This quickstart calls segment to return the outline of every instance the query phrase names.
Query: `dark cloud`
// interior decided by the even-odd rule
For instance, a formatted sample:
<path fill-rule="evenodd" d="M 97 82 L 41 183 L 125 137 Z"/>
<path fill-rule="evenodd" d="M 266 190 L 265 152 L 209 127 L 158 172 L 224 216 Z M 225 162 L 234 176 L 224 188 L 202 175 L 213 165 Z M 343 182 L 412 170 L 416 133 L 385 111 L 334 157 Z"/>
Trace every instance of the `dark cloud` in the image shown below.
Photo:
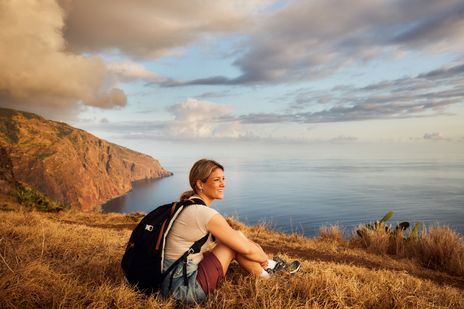
<path fill-rule="evenodd" d="M 241 75 L 235 78 L 228 78 L 219 76 L 198 79 L 172 85 L 172 86 L 193 85 L 229 85 L 283 82 L 314 79 L 326 76 L 343 67 L 371 60 L 378 57 L 395 56 L 398 52 L 416 50 L 427 52 L 441 51 L 464 52 L 464 3 L 460 0 L 431 1 L 427 0 L 395 1 L 370 1 L 316 0 L 314 1 L 292 1 L 287 7 L 259 20 L 259 27 L 253 30 L 248 41 L 242 45 L 244 53 L 232 63 L 241 70 Z"/>
<path fill-rule="evenodd" d="M 294 117 L 294 115 L 277 114 L 273 113 L 252 113 L 254 114 L 243 115 L 238 117 L 238 118 L 242 123 L 253 124 L 264 124 L 271 123 L 288 122 L 292 122 Z"/>
<path fill-rule="evenodd" d="M 174 49 L 182 47 L 209 34 L 225 33 L 245 29 L 249 24 L 249 14 L 261 1 L 232 1 L 223 0 L 211 1 L 193 0 L 186 2 L 182 0 L 128 0 L 59 0 L 60 4 L 66 13 L 66 26 L 64 35 L 71 49 L 80 52 L 92 52 L 106 50 L 118 50 L 127 55 L 137 58 L 154 58 L 171 53 Z"/>
<path fill-rule="evenodd" d="M 456 78 L 454 77 L 464 78 L 464 64 L 459 64 L 461 65 L 456 65 L 451 67 L 443 68 L 442 68 L 425 73 L 418 76 L 418 78 L 431 79 L 431 80 L 449 78 Z"/>
<path fill-rule="evenodd" d="M 170 80 L 165 82 L 159 83 L 151 83 L 154 84 L 159 84 L 165 87 L 176 87 L 180 86 L 197 85 L 235 85 L 240 84 L 239 80 L 235 79 L 232 79 L 220 76 L 214 76 L 216 77 L 211 77 L 203 79 L 198 79 L 190 81 L 180 81 Z"/>
<path fill-rule="evenodd" d="M 207 99 L 214 98 L 219 98 L 231 96 L 233 94 L 231 90 L 229 89 L 226 90 L 214 92 L 205 92 L 200 94 L 195 97 L 199 98 Z"/>
<path fill-rule="evenodd" d="M 444 3 L 440 5 L 431 1 L 427 4 L 423 1 L 411 1 L 414 8 L 424 7 L 419 12 L 423 12 L 425 13 L 402 32 L 393 38 L 393 42 L 403 44 L 401 43 L 418 44 L 427 44 L 430 40 L 434 40 L 436 42 L 446 41 L 453 38 L 453 36 L 462 35 L 462 33 L 450 31 L 450 29 L 462 29 L 462 21 L 464 18 L 464 4 L 460 1 L 444 1 Z"/>
<path fill-rule="evenodd" d="M 436 70 L 410 78 L 405 78 L 377 83 L 360 88 L 344 86 L 338 86 L 326 92 L 318 91 L 305 91 L 300 89 L 293 95 L 294 101 L 285 113 L 260 113 L 238 116 L 240 122 L 257 124 L 290 122 L 303 123 L 341 122 L 377 119 L 391 119 L 421 117 L 427 117 L 447 114 L 447 110 L 450 106 L 464 103 L 464 94 L 463 79 L 458 76 L 463 73 L 463 65 L 459 64 L 454 66 Z M 287 99 L 289 94 L 284 95 Z"/>

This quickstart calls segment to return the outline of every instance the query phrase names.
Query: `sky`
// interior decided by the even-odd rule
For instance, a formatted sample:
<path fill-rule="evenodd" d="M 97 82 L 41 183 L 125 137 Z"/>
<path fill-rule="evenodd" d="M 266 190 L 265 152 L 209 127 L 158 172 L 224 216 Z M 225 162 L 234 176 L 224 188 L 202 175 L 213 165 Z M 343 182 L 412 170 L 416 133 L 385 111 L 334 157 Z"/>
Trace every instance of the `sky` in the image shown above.
<path fill-rule="evenodd" d="M 298 149 L 303 145 L 341 145 L 356 152 L 360 145 L 382 145 L 391 144 L 400 145 L 396 149 L 417 145 L 438 151 L 464 152 L 464 0 L 353 0 L 294 0 L 282 1 L 260 0 L 216 1 L 88 0 L 0 0 L 0 106 L 35 112 L 47 118 L 65 122 L 111 141 L 152 154 L 165 142 L 172 146 L 196 144 L 221 149 L 226 145 L 241 145 L 242 152 L 258 145 L 271 145 L 277 149 Z"/>

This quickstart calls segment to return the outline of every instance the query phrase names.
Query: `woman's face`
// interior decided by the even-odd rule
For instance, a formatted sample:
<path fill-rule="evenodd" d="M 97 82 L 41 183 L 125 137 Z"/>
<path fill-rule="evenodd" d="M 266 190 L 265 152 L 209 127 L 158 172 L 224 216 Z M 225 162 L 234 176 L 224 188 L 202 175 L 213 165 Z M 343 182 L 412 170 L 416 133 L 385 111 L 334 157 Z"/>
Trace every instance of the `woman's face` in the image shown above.
<path fill-rule="evenodd" d="M 223 191 L 225 186 L 224 177 L 224 172 L 221 168 L 216 168 L 209 176 L 206 182 L 204 183 L 199 180 L 198 184 L 201 191 L 200 196 L 202 195 L 207 198 L 210 202 L 216 199 L 222 199 L 224 195 Z"/>

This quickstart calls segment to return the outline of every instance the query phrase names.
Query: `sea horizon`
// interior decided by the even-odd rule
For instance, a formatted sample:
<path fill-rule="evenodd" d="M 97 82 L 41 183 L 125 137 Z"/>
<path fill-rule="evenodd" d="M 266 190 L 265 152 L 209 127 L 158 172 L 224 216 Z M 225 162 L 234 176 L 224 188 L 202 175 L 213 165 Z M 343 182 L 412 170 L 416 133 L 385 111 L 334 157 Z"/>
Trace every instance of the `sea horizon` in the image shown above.
<path fill-rule="evenodd" d="M 211 153 L 225 168 L 226 185 L 224 199 L 215 201 L 212 206 L 225 216 L 231 216 L 247 224 L 265 224 L 274 229 L 288 233 L 296 233 L 308 236 L 316 236 L 321 226 L 339 225 L 347 235 L 351 234 L 357 225 L 369 223 L 379 219 L 389 211 L 394 211 L 395 215 L 388 223 L 394 225 L 403 221 L 414 223 L 421 222 L 427 227 L 434 225 L 447 225 L 463 235 L 464 201 L 464 160 L 459 156 L 440 153 L 411 156 L 366 155 L 350 156 L 293 153 L 286 157 L 277 153 L 264 157 L 252 152 L 248 155 L 235 155 L 233 151 L 227 154 Z M 132 190 L 125 195 L 114 199 L 102 205 L 103 211 L 128 213 L 133 212 L 148 212 L 157 206 L 177 200 L 182 192 L 189 189 L 188 182 L 188 172 L 195 159 L 195 154 L 189 157 L 173 156 L 165 160 L 160 160 L 164 167 L 173 172 L 173 176 L 160 179 L 135 182 Z"/>

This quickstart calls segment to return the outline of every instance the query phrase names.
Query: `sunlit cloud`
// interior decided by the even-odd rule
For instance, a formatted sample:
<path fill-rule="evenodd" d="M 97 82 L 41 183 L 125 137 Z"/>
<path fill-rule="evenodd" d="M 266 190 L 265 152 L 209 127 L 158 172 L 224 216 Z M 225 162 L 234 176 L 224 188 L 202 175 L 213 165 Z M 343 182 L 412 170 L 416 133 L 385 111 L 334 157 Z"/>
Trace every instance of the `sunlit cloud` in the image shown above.
<path fill-rule="evenodd" d="M 221 123 L 219 120 L 223 117 L 231 115 L 232 108 L 229 106 L 206 101 L 200 101 L 189 97 L 185 102 L 170 107 L 169 111 L 174 115 L 175 119 L 166 123 L 165 131 L 170 137 L 186 138 L 191 137 L 196 138 L 215 137 L 219 138 L 230 137 L 237 137 L 240 133 L 240 128 L 238 122 L 226 123 Z"/>
<path fill-rule="evenodd" d="M 135 62 L 127 61 L 111 62 L 107 64 L 109 72 L 111 72 L 117 78 L 121 81 L 127 82 L 134 81 L 149 81 L 162 82 L 166 79 L 153 72 L 148 70 L 140 64 Z"/>
<path fill-rule="evenodd" d="M 240 1 L 232 3 L 228 1 L 216 1 L 209 3 L 202 1 L 190 1 L 187 6 L 184 1 L 150 1 L 146 0 L 130 1 L 46 0 L 42 1 L 8 1 L 0 3 L 0 106 L 32 111 L 53 118 L 72 119 L 88 106 L 106 109 L 123 107 L 127 105 L 128 100 L 121 84 L 137 80 L 146 82 L 169 83 L 170 79 L 157 74 L 148 70 L 140 64 L 124 58 L 120 61 L 107 63 L 98 53 L 107 52 L 111 53 L 115 52 L 132 59 L 155 59 L 163 55 L 175 53 L 178 48 L 186 48 L 192 41 L 204 39 L 206 36 L 243 30 L 249 25 L 250 14 L 267 1 Z"/>
<path fill-rule="evenodd" d="M 35 111 L 49 110 L 50 114 L 72 112 L 79 109 L 78 104 L 104 108 L 122 107 L 126 105 L 127 98 L 123 90 L 117 88 L 104 62 L 101 58 L 70 53 L 66 51 L 66 43 L 62 36 L 62 32 L 65 26 L 63 11 L 55 1 L 4 1 L 0 3 L 0 104 L 4 106 Z"/>
<path fill-rule="evenodd" d="M 438 132 L 433 132 L 429 133 L 425 133 L 423 137 L 426 140 L 447 140 L 447 139 L 442 133 Z"/>
<path fill-rule="evenodd" d="M 183 48 L 187 45 L 206 36 L 243 30 L 250 26 L 250 16 L 253 11 L 269 1 L 230 1 L 226 0 L 208 1 L 194 0 L 186 2 L 181 0 L 160 0 L 156 1 L 146 0 L 127 1 L 123 0 L 80 0 L 76 1 L 60 0 L 60 4 L 66 13 L 66 27 L 64 35 L 72 50 L 83 52 L 92 52 L 108 50 L 115 50 L 133 58 L 153 59 L 165 55 L 175 53 L 176 49 Z"/>

